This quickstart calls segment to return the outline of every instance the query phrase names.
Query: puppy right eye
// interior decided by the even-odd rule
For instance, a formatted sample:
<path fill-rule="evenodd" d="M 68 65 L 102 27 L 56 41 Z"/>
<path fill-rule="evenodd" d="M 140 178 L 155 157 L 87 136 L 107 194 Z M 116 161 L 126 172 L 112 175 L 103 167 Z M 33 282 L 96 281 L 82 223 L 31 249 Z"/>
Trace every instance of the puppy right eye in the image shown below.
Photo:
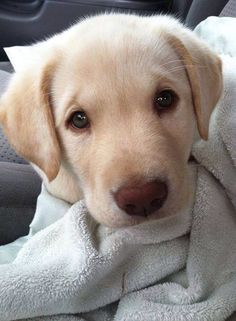
<path fill-rule="evenodd" d="M 88 128 L 90 125 L 89 120 L 85 112 L 81 111 L 75 111 L 71 116 L 68 123 L 70 124 L 68 125 L 75 129 L 81 129 Z"/>
<path fill-rule="evenodd" d="M 169 89 L 165 89 L 160 92 L 156 93 L 155 97 L 154 98 L 154 106 L 157 112 L 160 113 L 165 112 L 171 109 L 176 105 L 177 100 L 177 96 L 173 91 Z"/>

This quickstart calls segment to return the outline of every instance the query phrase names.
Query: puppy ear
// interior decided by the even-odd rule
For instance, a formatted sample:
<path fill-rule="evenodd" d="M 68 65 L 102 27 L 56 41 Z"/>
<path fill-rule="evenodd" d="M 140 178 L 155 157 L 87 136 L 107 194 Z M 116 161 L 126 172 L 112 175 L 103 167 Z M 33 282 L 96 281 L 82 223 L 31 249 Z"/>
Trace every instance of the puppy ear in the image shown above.
<path fill-rule="evenodd" d="M 56 135 L 50 100 L 50 85 L 54 69 L 54 65 L 48 65 L 43 68 L 32 68 L 34 71 L 27 69 L 14 75 L 7 90 L 0 100 L 0 122 L 3 126 L 4 131 L 14 149 L 26 159 L 39 167 L 47 176 L 50 182 L 57 176 L 60 166 L 60 150 L 58 141 Z"/>
<path fill-rule="evenodd" d="M 202 138 L 206 140 L 208 139 L 208 128 L 211 114 L 220 97 L 222 90 L 222 67 L 220 58 L 212 51 L 199 39 L 187 30 L 185 35 L 180 36 L 180 39 L 174 36 L 170 35 L 168 37 L 169 42 L 185 65 L 185 67 L 189 81 L 192 93 L 192 97 L 199 133 Z"/>

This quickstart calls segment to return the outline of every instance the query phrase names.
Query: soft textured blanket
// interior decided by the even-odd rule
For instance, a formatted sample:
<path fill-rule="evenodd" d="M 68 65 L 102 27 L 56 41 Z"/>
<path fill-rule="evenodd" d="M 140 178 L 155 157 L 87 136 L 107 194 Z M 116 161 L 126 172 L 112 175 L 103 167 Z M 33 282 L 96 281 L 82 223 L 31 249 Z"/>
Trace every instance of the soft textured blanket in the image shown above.
<path fill-rule="evenodd" d="M 184 213 L 147 224 L 115 230 L 98 225 L 90 218 L 82 201 L 71 206 L 53 197 L 43 188 L 38 202 L 36 215 L 29 236 L 20 240 L 21 244 L 12 245 L 10 254 L 0 266 L 0 321 L 12 320 L 95 321 L 157 321 L 206 320 L 219 321 L 224 320 L 236 310 L 236 138 L 236 110 L 235 106 L 236 94 L 236 59 L 224 56 L 224 77 L 225 85 L 224 94 L 212 117 L 209 141 L 200 141 L 194 146 L 193 153 L 198 162 L 192 169 L 196 179 L 195 206 Z M 39 218 L 41 224 L 35 224 Z M 6 247 L 2 251 L 2 259 Z"/>

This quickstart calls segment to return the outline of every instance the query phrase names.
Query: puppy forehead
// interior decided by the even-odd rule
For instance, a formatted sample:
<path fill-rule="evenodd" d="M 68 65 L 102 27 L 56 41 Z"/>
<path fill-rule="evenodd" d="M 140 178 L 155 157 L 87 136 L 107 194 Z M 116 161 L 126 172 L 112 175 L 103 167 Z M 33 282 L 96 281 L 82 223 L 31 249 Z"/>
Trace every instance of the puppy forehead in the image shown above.
<path fill-rule="evenodd" d="M 158 80 L 169 79 L 171 83 L 176 83 L 177 86 L 187 80 L 183 65 L 174 49 L 168 41 L 164 27 L 160 28 L 154 28 L 148 23 L 137 23 L 144 18 L 132 17 L 131 22 L 125 18 L 124 24 L 119 21 L 112 21 L 108 19 L 107 23 L 95 25 L 91 25 L 90 28 L 78 30 L 74 32 L 70 40 L 73 44 L 70 51 L 66 50 L 60 65 L 56 79 L 55 88 L 60 88 L 54 92 L 61 103 L 73 97 L 79 97 L 80 105 L 90 105 L 91 101 L 107 99 L 109 95 L 120 97 L 129 96 L 133 98 L 140 96 L 140 92 L 144 93 L 153 91 L 157 85 Z M 63 94 L 65 99 L 61 99 Z"/>
<path fill-rule="evenodd" d="M 167 34 L 161 29 L 154 29 L 147 25 L 146 28 L 142 28 L 142 24 L 133 25 L 129 23 L 122 25 L 115 23 L 111 23 L 108 26 L 104 23 L 103 27 L 93 28 L 86 33 L 80 36 L 80 32 L 74 35 L 74 39 L 71 50 L 66 52 L 65 61 L 66 65 L 73 65 L 75 71 L 85 72 L 89 74 L 102 71 L 101 69 L 109 67 L 114 69 L 110 71 L 114 71 L 121 72 L 121 66 L 125 71 L 130 67 L 136 67 L 138 71 L 143 69 L 147 70 L 151 66 L 155 67 L 158 63 L 159 65 L 176 56 L 175 52 L 167 40 Z"/>

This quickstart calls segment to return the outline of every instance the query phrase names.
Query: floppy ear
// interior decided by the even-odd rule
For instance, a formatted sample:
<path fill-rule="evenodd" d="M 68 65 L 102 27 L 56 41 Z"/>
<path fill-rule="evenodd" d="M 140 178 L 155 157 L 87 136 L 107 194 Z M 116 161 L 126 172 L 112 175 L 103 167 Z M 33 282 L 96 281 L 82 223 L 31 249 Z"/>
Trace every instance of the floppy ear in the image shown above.
<path fill-rule="evenodd" d="M 220 97 L 222 90 L 222 67 L 220 58 L 212 51 L 199 39 L 189 31 L 180 39 L 172 35 L 168 35 L 169 42 L 185 65 L 185 67 L 189 81 L 192 93 L 192 97 L 199 133 L 202 138 L 206 140 L 208 139 L 208 128 L 211 114 Z"/>
<path fill-rule="evenodd" d="M 37 165 L 47 176 L 50 182 L 57 176 L 60 166 L 60 150 L 58 141 L 56 135 L 50 100 L 50 84 L 54 67 L 53 65 L 48 65 L 43 68 L 32 68 L 32 70 L 27 69 L 14 75 L 7 90 L 0 100 L 0 119 L 3 129 L 11 144 L 19 154 L 29 161 Z"/>

